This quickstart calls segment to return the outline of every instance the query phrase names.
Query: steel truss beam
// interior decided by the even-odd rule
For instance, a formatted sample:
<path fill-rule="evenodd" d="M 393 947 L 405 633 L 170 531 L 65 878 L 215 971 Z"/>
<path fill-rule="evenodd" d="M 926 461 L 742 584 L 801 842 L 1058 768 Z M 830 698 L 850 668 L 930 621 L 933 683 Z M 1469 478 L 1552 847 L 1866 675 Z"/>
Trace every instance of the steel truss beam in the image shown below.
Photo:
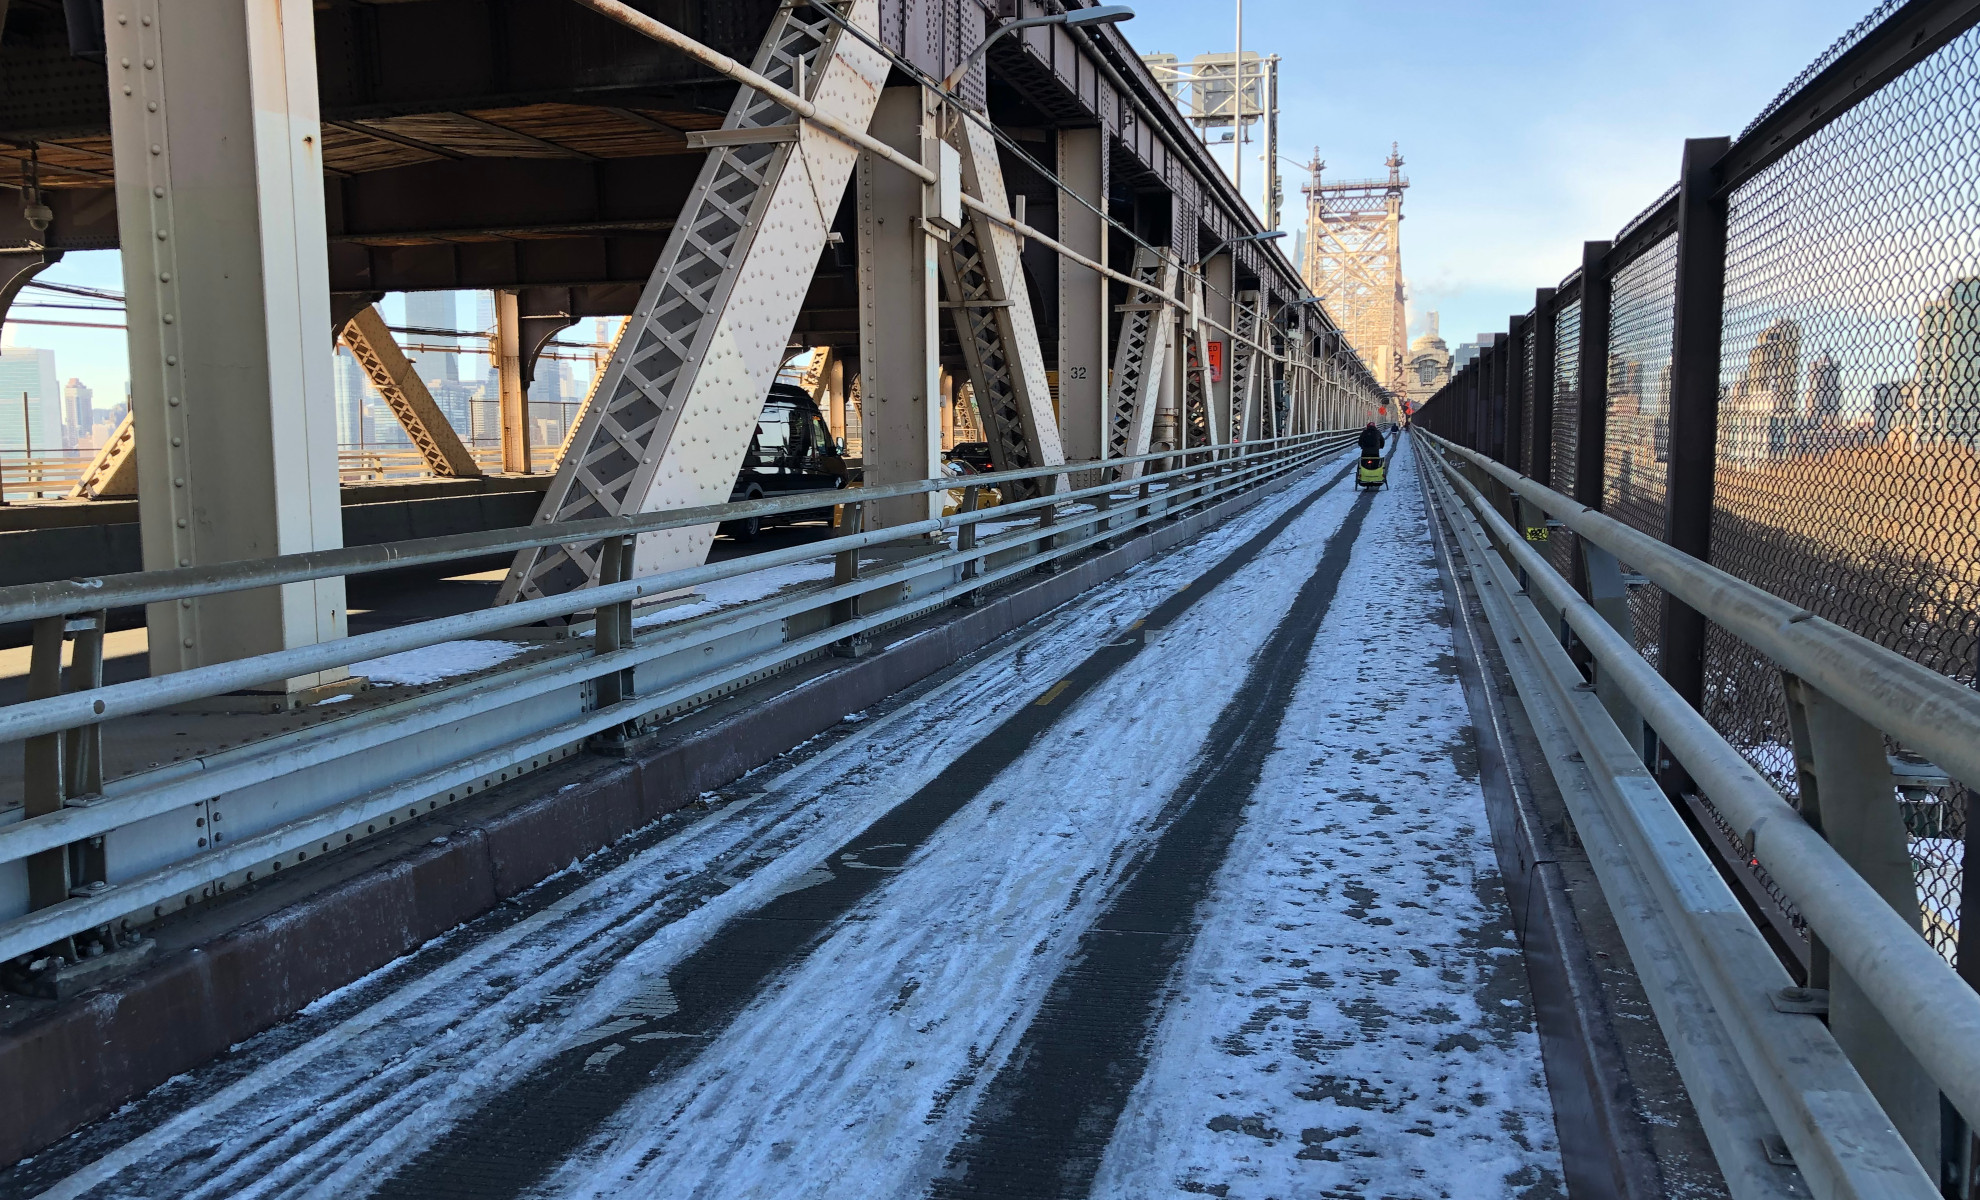
<path fill-rule="evenodd" d="M 1208 378 L 1207 361 L 1208 330 L 1204 322 L 1205 297 L 1202 281 L 1200 276 L 1194 278 L 1189 290 L 1188 306 L 1182 317 L 1185 354 L 1183 384 L 1185 446 L 1192 447 L 1219 444 L 1225 441 L 1226 415 L 1214 401 Z"/>
<path fill-rule="evenodd" d="M 539 522 L 626 515 L 727 500 L 770 382 L 781 365 L 805 290 L 858 156 L 855 148 L 804 121 L 794 140 L 723 146 L 711 150 L 597 390 L 600 400 L 585 414 L 538 514 Z M 815 104 L 819 111 L 862 130 L 870 120 L 888 69 L 885 59 L 823 18 L 779 10 L 752 63 L 753 71 Z M 498 604 L 581 589 L 597 576 L 596 544 L 521 552 L 498 596 Z M 635 575 L 643 575 L 701 562 L 713 533 L 712 526 L 644 535 L 635 553 Z M 734 130 L 793 124 L 794 113 L 754 88 L 739 90 L 722 128 Z M 869 27 L 877 20 L 877 0 L 856 0 L 850 19 Z"/>
<path fill-rule="evenodd" d="M 344 326 L 341 339 L 419 451 L 429 471 L 444 477 L 474 477 L 482 472 L 440 410 L 413 365 L 392 336 L 376 307 L 367 305 Z"/>
<path fill-rule="evenodd" d="M 1114 358 L 1112 386 L 1108 407 L 1106 458 L 1129 458 L 1148 453 L 1162 377 L 1167 365 L 1171 339 L 1175 325 L 1167 299 L 1175 292 L 1178 272 L 1174 259 L 1145 247 L 1137 249 L 1131 273 L 1141 286 L 1130 290 Z M 1117 479 L 1133 479 L 1142 472 L 1138 462 L 1117 468 Z"/>
<path fill-rule="evenodd" d="M 955 119 L 947 131 L 947 139 L 960 153 L 962 190 L 992 211 L 969 209 L 962 225 L 939 256 L 942 279 L 996 470 L 1026 470 L 1065 462 L 1028 291 L 1020 264 L 1021 242 L 1010 226 L 997 220 L 1011 218 L 996 146 L 989 132 L 976 122 Z M 1029 483 L 1018 491 L 1019 498 L 1030 498 Z"/>
<path fill-rule="evenodd" d="M 96 454 L 88 467 L 67 495 L 67 499 L 129 499 L 138 496 L 136 442 L 132 417 L 128 411 Z"/>
<path fill-rule="evenodd" d="M 1234 309 L 1234 335 L 1228 369 L 1231 373 L 1229 435 L 1231 441 L 1266 435 L 1259 431 L 1271 419 L 1264 414 L 1268 406 L 1257 403 L 1255 396 L 1257 351 L 1255 347 L 1258 338 L 1261 297 L 1258 291 L 1244 291 L 1237 294 Z"/>

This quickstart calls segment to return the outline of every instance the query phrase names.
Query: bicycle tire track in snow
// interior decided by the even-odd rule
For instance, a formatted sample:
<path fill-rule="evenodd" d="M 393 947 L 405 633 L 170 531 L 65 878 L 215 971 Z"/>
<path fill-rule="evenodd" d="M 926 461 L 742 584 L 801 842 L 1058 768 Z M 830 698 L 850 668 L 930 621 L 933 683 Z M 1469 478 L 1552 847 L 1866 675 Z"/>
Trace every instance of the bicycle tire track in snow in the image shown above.
<path fill-rule="evenodd" d="M 1308 659 L 1280 739 L 1206 904 L 1192 950 L 1170 984 L 1169 1001 L 1149 1044 L 1149 1064 L 1114 1130 L 1091 1196 L 1115 1200 L 1194 1192 L 1229 1197 L 1561 1197 L 1565 1190 L 1525 973 L 1506 910 L 1469 746 L 1469 713 L 1455 673 L 1451 636 L 1419 490 L 1406 455 L 1355 553 L 1347 582 Z"/>
<path fill-rule="evenodd" d="M 907 942 L 952 957 L 971 940 L 966 929 L 946 925 L 937 933 L 925 903 L 900 899 L 902 883 L 928 876 L 930 839 L 954 842 L 953 818 L 996 801 L 987 800 L 1075 737 L 1061 719 L 1087 695 L 1135 695 L 1141 679 L 1174 707 L 1173 689 L 1190 683 L 1176 661 L 1225 674 L 1257 645 L 1220 621 L 1219 604 L 1248 591 L 1277 598 L 1289 573 L 1275 558 L 1307 541 L 1302 513 L 1325 511 L 1347 477 L 1345 469 L 1305 495 L 1202 575 L 1187 581 L 1121 638 L 1097 649 L 1037 697 L 1005 711 L 1002 720 L 907 799 L 809 865 L 807 885 L 777 895 L 660 972 L 637 959 L 623 966 L 663 999 L 644 1010 L 606 1014 L 614 1040 L 604 1049 L 568 1052 L 486 1106 L 386 1183 L 383 1196 L 512 1195 L 599 1134 L 601 1126 L 631 1124 L 645 1160 L 655 1153 L 642 1143 L 672 1123 L 656 1118 L 654 1103 L 637 1104 L 628 1118 L 615 1115 L 643 1092 L 701 1094 L 711 1081 L 724 1080 L 739 1044 L 748 1063 L 788 1067 L 788 1054 L 766 1052 L 755 1020 L 731 1026 L 769 990 L 794 996 L 809 1009 L 802 1030 L 827 1029 L 868 1048 L 872 1010 L 844 1007 L 835 966 L 817 981 L 816 949 L 871 937 L 873 922 L 905 914 Z M 687 1123 L 698 1163 L 659 1166 L 670 1194 L 688 1194 L 687 1176 L 714 1166 L 707 1153 L 725 1143 L 717 1115 Z M 968 1058 L 965 1047 L 947 1056 L 924 1052 L 918 1061 L 945 1081 Z M 980 862 L 939 876 L 938 891 L 983 876 Z M 798 1107 L 825 1120 L 842 1120 L 841 1106 L 815 1097 Z M 1032 888 L 1022 899 L 1020 917 L 1033 921 L 1051 902 Z M 1049 779 L 1018 789 L 1038 796 L 1059 794 Z M 1015 828 L 1035 831 L 1040 822 L 1022 805 Z M 897 1012 L 910 1008 L 911 989 L 885 998 Z M 874 949 L 869 946 L 858 974 L 872 978 Z M 1115 804 L 1116 821 L 1129 819 L 1134 807 Z M 969 983 L 979 991 L 991 977 L 975 972 Z M 821 1185 L 820 1173 L 806 1170 L 808 1189 Z M 887 1152 L 898 1161 L 913 1138 Z M 658 1110 L 671 1110 L 684 1101 L 658 1100 Z M 881 943 L 882 955 L 900 943 Z"/>
<path fill-rule="evenodd" d="M 175 1081 L 0 1179 L 0 1195 L 284 1196 L 353 1194 L 364 1191 L 506 1087 L 616 1020 L 649 1019 L 671 1001 L 654 983 L 725 924 L 802 886 L 846 831 L 869 823 L 964 755 L 998 711 L 1029 698 L 1073 661 L 1122 636 L 1135 618 L 1306 498 L 1318 485 L 1308 478 L 1192 542 L 1078 598 L 1014 641 L 986 651 L 979 660 L 796 763 L 785 761 L 755 773 L 768 789 L 704 818 L 685 817 L 629 837 L 628 843 L 352 985 L 189 1077 Z"/>

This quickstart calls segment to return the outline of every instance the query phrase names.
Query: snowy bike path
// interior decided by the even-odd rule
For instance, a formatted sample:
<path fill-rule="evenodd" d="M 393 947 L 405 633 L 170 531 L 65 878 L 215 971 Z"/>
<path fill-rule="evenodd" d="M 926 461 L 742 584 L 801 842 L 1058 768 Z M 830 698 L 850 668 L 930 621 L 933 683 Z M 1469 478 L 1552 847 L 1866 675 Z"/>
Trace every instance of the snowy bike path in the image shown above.
<path fill-rule="evenodd" d="M 1442 608 L 1406 452 L 1388 492 L 1356 498 L 1332 465 L 1188 546 L 1092 592 L 936 687 L 732 791 L 740 800 L 622 855 L 604 854 L 511 913 L 472 924 L 88 1133 L 61 1157 L 99 1156 L 57 1195 L 533 1195 L 727 1196 L 1161 1194 L 1545 1194 L 1558 1169 L 1518 963 L 1497 908 L 1478 789 L 1460 773 L 1463 700 L 1438 661 L 1450 638 L 1424 616 Z M 1154 1014 L 1086 1013 L 1131 1045 L 1135 1076 L 1096 1103 L 1080 1144 L 1052 1152 L 1065 1186 L 1014 1191 L 970 1154 L 997 1143 L 1000 1103 L 1037 1101 L 1011 1060 L 1036 1061 L 1041 1012 L 1092 957 L 1091 942 L 1178 828 L 1212 734 L 1327 556 L 1332 539 L 1339 587 L 1290 680 L 1274 737 L 1244 778 L 1256 780 L 1170 947 L 1163 978 L 1132 981 Z M 1266 533 L 1265 544 L 1221 580 L 1203 577 L 1235 550 Z M 1363 706 L 1371 670 L 1390 699 Z M 1357 506 L 1360 537 L 1334 539 Z M 570 1132 L 544 1139 L 562 1111 Z"/>

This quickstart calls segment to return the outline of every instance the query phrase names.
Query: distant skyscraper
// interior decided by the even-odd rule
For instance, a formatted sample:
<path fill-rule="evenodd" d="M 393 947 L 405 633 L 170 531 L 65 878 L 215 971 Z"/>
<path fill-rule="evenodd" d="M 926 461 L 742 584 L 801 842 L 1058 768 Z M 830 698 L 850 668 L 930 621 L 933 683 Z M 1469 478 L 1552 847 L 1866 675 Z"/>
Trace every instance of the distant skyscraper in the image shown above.
<path fill-rule="evenodd" d="M 1729 462 L 1754 463 L 1786 455 L 1798 414 L 1798 387 L 1800 380 L 1800 325 L 1790 320 L 1780 318 L 1764 329 L 1749 352 L 1747 366 L 1722 404 L 1719 423 L 1721 445 Z"/>
<path fill-rule="evenodd" d="M 1918 326 L 1918 398 L 1924 437 L 1947 440 L 1980 450 L 1980 278 L 1957 279 L 1921 310 Z"/>
<path fill-rule="evenodd" d="M 95 418 L 92 404 L 93 390 L 76 378 L 71 378 L 62 388 L 63 405 L 62 412 L 66 445 L 75 446 L 80 439 L 88 437 L 93 429 Z"/>
<path fill-rule="evenodd" d="M 1841 401 L 1840 366 L 1831 353 L 1825 350 L 1810 364 L 1804 401 L 1804 411 L 1810 419 L 1817 422 L 1832 421 L 1841 416 Z"/>
<path fill-rule="evenodd" d="M 407 326 L 428 329 L 458 329 L 455 293 L 448 291 L 408 292 L 405 297 Z M 460 380 L 456 352 L 434 350 L 410 354 L 421 379 L 431 385 L 438 380 Z M 456 347 L 458 343 L 456 339 L 436 334 L 407 334 L 408 341 L 435 346 Z"/>
<path fill-rule="evenodd" d="M 1428 330 L 1410 343 L 1409 354 L 1405 363 L 1404 383 L 1406 397 L 1418 407 L 1449 381 L 1452 370 L 1452 357 L 1447 345 L 1439 335 L 1439 314 L 1431 311 L 1428 315 Z"/>
<path fill-rule="evenodd" d="M 365 398 L 369 385 L 362 368 L 348 350 L 339 346 L 335 358 L 335 383 L 338 439 L 341 444 L 353 446 L 376 441 L 365 426 Z"/>
<path fill-rule="evenodd" d="M 1477 359 L 1482 348 L 1493 345 L 1497 334 L 1478 334 L 1474 342 L 1461 343 L 1453 355 L 1451 369 L 1453 373 L 1465 367 Z"/>
<path fill-rule="evenodd" d="M 0 350 L 0 449 L 16 450 L 31 449 L 38 452 L 63 448 L 61 396 L 53 351 L 26 347 L 8 347 Z"/>
<path fill-rule="evenodd" d="M 1915 380 L 1901 380 L 1875 384 L 1872 390 L 1873 430 L 1875 439 L 1880 442 L 1894 437 L 1907 442 L 1918 433 L 1918 387 Z"/>
<path fill-rule="evenodd" d="M 496 321 L 493 291 L 484 290 L 475 292 L 476 312 L 474 329 L 491 334 L 495 331 Z M 494 377 L 495 369 L 489 353 L 492 343 L 481 339 L 474 358 L 474 365 L 465 373 L 466 377 L 485 381 Z"/>

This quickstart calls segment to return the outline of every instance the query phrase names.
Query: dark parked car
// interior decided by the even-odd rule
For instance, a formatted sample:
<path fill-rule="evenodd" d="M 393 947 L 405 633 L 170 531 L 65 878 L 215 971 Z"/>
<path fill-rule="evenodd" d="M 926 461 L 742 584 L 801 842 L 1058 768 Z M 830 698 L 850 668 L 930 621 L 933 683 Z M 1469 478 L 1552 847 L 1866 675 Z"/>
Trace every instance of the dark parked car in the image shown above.
<path fill-rule="evenodd" d="M 958 443 L 943 455 L 946 459 L 965 463 L 978 472 L 991 472 L 993 468 L 990 451 L 990 445 L 987 441 Z"/>
<path fill-rule="evenodd" d="M 803 389 L 779 382 L 771 387 L 731 496 L 731 502 L 779 496 L 787 493 L 846 488 L 850 480 L 841 445 L 834 440 L 816 403 Z M 755 518 L 723 524 L 720 531 L 744 541 L 755 539 L 766 519 Z M 830 519 L 830 506 L 767 519 L 771 521 Z"/>

